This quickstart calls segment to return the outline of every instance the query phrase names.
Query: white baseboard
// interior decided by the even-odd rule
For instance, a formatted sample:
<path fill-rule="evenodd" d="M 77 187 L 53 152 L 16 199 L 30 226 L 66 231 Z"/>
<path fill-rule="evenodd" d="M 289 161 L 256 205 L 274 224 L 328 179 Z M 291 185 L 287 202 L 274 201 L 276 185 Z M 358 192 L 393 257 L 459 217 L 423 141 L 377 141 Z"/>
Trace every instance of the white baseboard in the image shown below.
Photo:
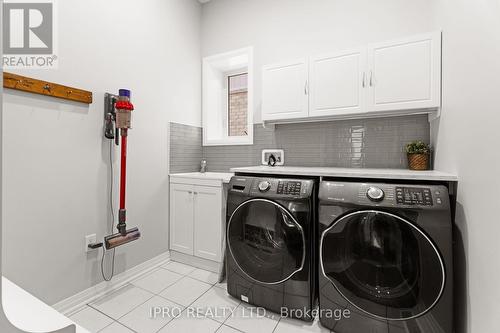
<path fill-rule="evenodd" d="M 109 282 L 104 281 L 81 292 L 57 303 L 51 306 L 56 310 L 64 315 L 69 316 L 86 304 L 110 292 L 115 291 L 134 279 L 149 272 L 158 267 L 164 264 L 170 260 L 170 252 L 166 252 L 121 273 L 117 275 Z"/>
<path fill-rule="evenodd" d="M 171 260 L 186 264 L 194 267 L 210 271 L 218 274 L 221 268 L 221 263 L 190 255 L 184 254 L 173 250 L 172 249 L 170 253 L 171 256 Z"/>

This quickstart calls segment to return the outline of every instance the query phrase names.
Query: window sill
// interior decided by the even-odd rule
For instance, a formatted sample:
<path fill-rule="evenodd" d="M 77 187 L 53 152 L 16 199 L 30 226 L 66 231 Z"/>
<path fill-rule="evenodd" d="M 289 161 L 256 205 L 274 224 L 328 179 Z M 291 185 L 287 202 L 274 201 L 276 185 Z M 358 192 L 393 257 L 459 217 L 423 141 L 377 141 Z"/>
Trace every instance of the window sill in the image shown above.
<path fill-rule="evenodd" d="M 243 138 L 228 139 L 214 140 L 204 140 L 203 142 L 203 146 L 222 146 L 243 145 L 253 145 L 253 137 L 247 137 Z"/>

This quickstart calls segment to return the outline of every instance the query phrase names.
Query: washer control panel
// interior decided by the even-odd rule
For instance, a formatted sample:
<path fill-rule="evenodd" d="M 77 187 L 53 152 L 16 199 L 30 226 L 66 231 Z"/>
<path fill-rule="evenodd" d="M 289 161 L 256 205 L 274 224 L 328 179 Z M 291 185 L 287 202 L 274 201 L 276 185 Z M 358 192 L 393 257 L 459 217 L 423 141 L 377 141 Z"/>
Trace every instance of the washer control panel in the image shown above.
<path fill-rule="evenodd" d="M 301 194 L 302 182 L 300 181 L 279 181 L 278 184 L 277 190 L 277 194 L 292 195 L 299 195 Z"/>
<path fill-rule="evenodd" d="M 268 178 L 242 177 L 236 176 L 231 179 L 230 189 L 232 192 L 247 193 L 252 196 L 267 198 L 301 199 L 308 198 L 312 196 L 314 189 L 314 180 L 298 179 L 284 179 Z M 246 180 L 244 185 L 237 181 L 241 178 Z M 248 186 L 249 181 L 251 185 Z"/>
<path fill-rule="evenodd" d="M 433 204 L 432 193 L 430 188 L 420 188 L 400 187 L 396 187 L 396 198 L 397 204 L 408 205 L 415 205 L 432 206 Z"/>

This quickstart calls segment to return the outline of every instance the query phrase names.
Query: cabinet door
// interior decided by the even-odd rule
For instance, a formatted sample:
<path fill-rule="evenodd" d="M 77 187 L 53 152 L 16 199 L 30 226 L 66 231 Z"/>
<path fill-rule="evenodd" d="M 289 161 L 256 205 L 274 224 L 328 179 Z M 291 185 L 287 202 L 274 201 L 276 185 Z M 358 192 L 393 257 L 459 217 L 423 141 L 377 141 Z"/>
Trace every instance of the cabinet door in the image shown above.
<path fill-rule="evenodd" d="M 433 108 L 440 107 L 441 99 L 441 32 L 416 36 L 396 42 L 381 43 L 370 46 L 368 50 L 368 62 L 370 70 L 368 81 L 369 88 L 368 111 L 380 111 Z"/>
<path fill-rule="evenodd" d="M 262 120 L 270 120 L 304 118 L 308 116 L 308 62 L 304 59 L 301 60 L 263 67 L 263 74 Z"/>
<path fill-rule="evenodd" d="M 170 249 L 187 254 L 193 255 L 193 229 L 194 225 L 193 214 L 193 202 L 194 190 L 192 185 L 178 184 L 170 184 Z"/>
<path fill-rule="evenodd" d="M 309 67 L 310 73 L 310 107 L 309 116 L 331 116 L 364 112 L 365 96 L 367 81 L 366 73 L 365 69 L 366 65 L 366 51 L 362 50 L 353 50 L 355 51 L 345 52 L 315 57 L 311 58 Z"/>
<path fill-rule="evenodd" d="M 194 186 L 194 255 L 203 258 L 220 262 L 221 260 L 222 234 L 222 212 L 223 208 L 222 201 L 222 188 L 216 187 Z"/>

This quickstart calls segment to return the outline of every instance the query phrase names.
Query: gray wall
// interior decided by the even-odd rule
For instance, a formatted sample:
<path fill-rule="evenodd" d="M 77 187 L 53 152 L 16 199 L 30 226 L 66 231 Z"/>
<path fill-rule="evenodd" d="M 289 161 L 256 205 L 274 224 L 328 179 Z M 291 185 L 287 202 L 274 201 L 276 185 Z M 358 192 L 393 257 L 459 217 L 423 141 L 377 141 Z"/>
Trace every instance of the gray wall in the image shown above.
<path fill-rule="evenodd" d="M 199 161 L 203 158 L 207 159 L 209 171 L 228 171 L 231 167 L 259 165 L 261 161 L 261 149 L 278 148 L 285 150 L 285 164 L 296 166 L 320 166 L 366 168 L 407 168 L 406 156 L 404 149 L 405 144 L 414 140 L 421 140 L 428 143 L 430 139 L 429 123 L 426 115 L 413 116 L 335 121 L 310 123 L 284 124 L 266 128 L 259 124 L 254 124 L 254 145 L 238 146 L 214 146 L 202 147 L 201 129 L 197 127 L 175 124 L 171 124 L 171 149 L 170 154 L 171 172 L 186 172 L 197 171 L 199 167 Z"/>
<path fill-rule="evenodd" d="M 261 123 L 262 83 L 262 66 L 294 59 L 299 59 L 329 53 L 355 49 L 371 43 L 377 43 L 441 29 L 434 21 L 433 6 L 437 0 L 385 0 L 381 1 L 365 0 L 308 0 L 212 0 L 203 6 L 201 27 L 202 41 L 202 57 L 209 56 L 253 45 L 254 83 L 254 123 Z"/>
<path fill-rule="evenodd" d="M 436 149 L 436 169 L 458 174 L 460 179 L 457 196 L 456 225 L 454 238 L 455 276 L 455 313 L 457 333 L 499 332 L 498 315 L 500 311 L 500 289 L 499 285 L 500 263 L 498 256 L 500 252 L 500 225 L 498 216 L 500 179 L 500 155 L 497 145 L 500 141 L 500 32 L 500 2 L 496 0 L 470 1 L 435 0 L 437 22 L 443 30 L 443 93 L 442 116 L 432 124 L 434 142 Z"/>
<path fill-rule="evenodd" d="M 109 233 L 110 215 L 108 199 L 110 177 L 109 170 L 109 142 L 103 138 L 104 91 L 117 92 L 119 88 L 131 88 L 134 106 L 133 127 L 129 135 L 127 198 L 127 221 L 130 226 L 138 226 L 143 234 L 141 240 L 116 249 L 116 273 L 122 272 L 168 251 L 168 181 L 167 128 L 170 121 L 199 125 L 201 101 L 200 26 L 201 5 L 196 1 L 179 0 L 138 2 L 131 0 L 88 1 L 66 0 L 58 2 L 59 42 L 59 69 L 43 71 L 23 71 L 23 75 L 86 89 L 94 92 L 94 103 L 87 105 L 5 89 L 2 97 L 4 126 L 3 147 L 3 275 L 47 303 L 52 304 L 101 282 L 100 266 L 101 250 L 84 253 L 85 235 L 94 234 L 101 240 Z M 109 24 L 110 16 L 118 7 L 122 16 L 135 18 L 132 25 L 124 21 Z M 129 46 L 126 54 L 118 55 L 110 44 L 111 35 L 114 43 Z M 119 151 L 114 147 L 115 186 L 118 182 Z M 90 18 L 93 24 L 84 24 L 84 18 Z M 176 45 L 175 53 L 170 45 Z"/>

